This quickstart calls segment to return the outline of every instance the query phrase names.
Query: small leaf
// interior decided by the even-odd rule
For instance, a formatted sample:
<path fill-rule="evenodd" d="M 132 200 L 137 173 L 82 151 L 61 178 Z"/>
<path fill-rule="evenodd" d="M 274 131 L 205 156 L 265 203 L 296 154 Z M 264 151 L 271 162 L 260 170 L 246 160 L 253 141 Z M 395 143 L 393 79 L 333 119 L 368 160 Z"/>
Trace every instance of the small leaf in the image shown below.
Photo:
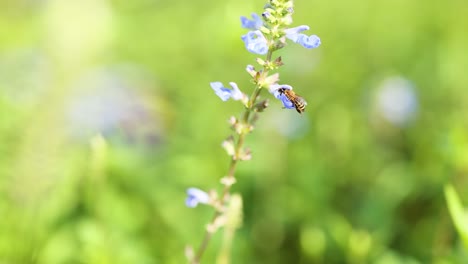
<path fill-rule="evenodd" d="M 228 210 L 226 214 L 227 215 L 226 228 L 229 228 L 233 230 L 239 228 L 242 224 L 242 217 L 243 219 L 242 212 L 242 197 L 238 194 L 233 194 L 231 197 L 229 204 Z"/>
<path fill-rule="evenodd" d="M 259 65 L 264 66 L 266 62 L 262 59 L 261 58 L 257 58 L 256 60 Z"/>
<path fill-rule="evenodd" d="M 251 124 L 247 124 L 239 122 L 236 122 L 232 127 L 237 134 L 247 134 L 251 132 L 254 128 Z"/>
<path fill-rule="evenodd" d="M 214 219 L 214 221 L 206 226 L 206 230 L 207 232 L 212 234 L 216 232 L 217 230 L 225 225 L 226 221 L 226 216 L 223 214 L 219 215 Z"/>
<path fill-rule="evenodd" d="M 269 100 L 267 99 L 265 100 L 264 100 L 254 105 L 254 108 L 253 108 L 255 112 L 262 112 L 267 108 L 269 104 Z"/>
<path fill-rule="evenodd" d="M 222 146 L 226 151 L 229 156 L 231 156 L 235 155 L 234 139 L 232 135 L 227 138 L 227 139 L 222 142 Z"/>
<path fill-rule="evenodd" d="M 251 126 L 252 124 L 252 131 L 254 126 L 255 125 L 259 118 L 259 117 L 258 113 L 253 113 L 255 114 L 251 117 L 250 122 Z"/>
<path fill-rule="evenodd" d="M 232 246 L 234 238 L 235 232 L 241 225 L 243 216 L 242 211 L 242 199 L 239 194 L 235 194 L 230 198 L 228 207 L 225 215 L 226 219 L 221 248 L 219 253 L 217 259 L 216 263 L 223 264 L 230 263 Z"/>
<path fill-rule="evenodd" d="M 195 256 L 195 254 L 194 250 L 192 246 L 187 245 L 185 248 L 185 255 L 187 259 L 189 262 L 190 263 L 192 262 Z"/>
<path fill-rule="evenodd" d="M 231 116 L 228 122 L 229 122 L 231 129 L 234 129 L 232 130 L 237 131 L 237 127 L 239 123 L 237 118 L 233 116 Z"/>
<path fill-rule="evenodd" d="M 282 59 L 280 55 L 274 62 L 277 67 L 284 65 L 284 62 L 283 64 Z"/>
<path fill-rule="evenodd" d="M 251 160 L 252 156 L 251 150 L 248 148 L 244 148 L 246 149 L 242 149 L 238 155 L 238 159 L 243 161 L 250 160 Z"/>
<path fill-rule="evenodd" d="M 220 182 L 225 186 L 233 186 L 231 185 L 235 184 L 236 180 L 233 176 L 224 176 L 226 177 L 221 178 Z"/>
<path fill-rule="evenodd" d="M 468 218 L 464 210 L 463 206 L 457 193 L 453 186 L 451 184 L 447 184 L 444 189 L 446 199 L 449 211 L 455 226 L 464 243 L 466 249 L 468 250 Z"/>
<path fill-rule="evenodd" d="M 260 31 L 268 35 L 269 34 L 272 32 L 267 28 L 263 26 L 260 28 Z"/>

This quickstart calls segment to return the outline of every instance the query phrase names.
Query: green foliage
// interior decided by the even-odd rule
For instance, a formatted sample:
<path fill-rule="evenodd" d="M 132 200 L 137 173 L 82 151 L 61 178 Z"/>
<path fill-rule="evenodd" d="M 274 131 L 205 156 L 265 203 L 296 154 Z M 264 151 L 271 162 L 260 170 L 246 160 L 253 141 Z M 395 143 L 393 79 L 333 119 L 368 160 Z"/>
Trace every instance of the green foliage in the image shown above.
<path fill-rule="evenodd" d="M 448 207 L 449 211 L 455 226 L 464 243 L 466 249 L 468 249 L 468 227 L 466 219 L 466 215 L 465 210 L 463 206 L 457 193 L 452 185 L 446 185 L 444 189 Z"/>
<path fill-rule="evenodd" d="M 0 1 L 0 230 L 0 263 L 185 263 L 184 248 L 188 244 L 196 246 L 211 215 L 209 208 L 188 209 L 184 206 L 185 188 L 195 185 L 209 190 L 226 172 L 228 159 L 220 145 L 228 133 L 228 115 L 238 112 L 238 105 L 230 102 L 222 104 L 209 87 L 209 81 L 249 80 L 244 67 L 256 57 L 246 52 L 240 37 L 244 32 L 239 26 L 239 16 L 262 8 L 264 1 L 212 1 L 88 0 L 79 5 L 60 0 L 46 1 Z M 467 182 L 468 76 L 465 72 L 468 60 L 467 1 L 378 1 L 296 1 L 294 25 L 307 24 L 322 39 L 322 46 L 311 53 L 292 45 L 283 51 L 282 77 L 308 102 L 306 115 L 299 117 L 295 112 L 281 109 L 280 103 L 271 101 L 246 144 L 252 151 L 252 162 L 241 164 L 234 192 L 242 194 L 243 220 L 233 239 L 232 263 L 468 263 L 468 256 L 462 242 L 457 208 L 458 200 L 449 186 L 445 191 L 449 206 L 445 203 L 444 187 L 448 181 L 456 186 L 460 201 L 468 201 Z M 383 82 L 393 77 L 403 78 L 413 84 L 419 107 L 413 119 L 401 126 L 391 123 L 379 114 L 376 99 Z M 217 258 L 224 239 L 221 232 L 213 238 L 204 259 L 209 263 Z M 236 82 L 248 94 L 253 84 Z"/>

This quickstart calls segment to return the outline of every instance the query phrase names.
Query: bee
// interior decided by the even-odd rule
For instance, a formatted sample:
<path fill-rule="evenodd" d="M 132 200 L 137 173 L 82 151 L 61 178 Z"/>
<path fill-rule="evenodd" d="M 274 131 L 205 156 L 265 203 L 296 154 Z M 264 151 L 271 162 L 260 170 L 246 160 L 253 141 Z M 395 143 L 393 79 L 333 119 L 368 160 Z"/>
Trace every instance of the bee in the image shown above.
<path fill-rule="evenodd" d="M 307 103 L 305 100 L 305 99 L 298 95 L 296 93 L 289 89 L 283 88 L 279 88 L 278 91 L 280 94 L 284 94 L 288 100 L 290 100 L 293 104 L 296 110 L 299 114 L 302 114 L 305 110 Z"/>

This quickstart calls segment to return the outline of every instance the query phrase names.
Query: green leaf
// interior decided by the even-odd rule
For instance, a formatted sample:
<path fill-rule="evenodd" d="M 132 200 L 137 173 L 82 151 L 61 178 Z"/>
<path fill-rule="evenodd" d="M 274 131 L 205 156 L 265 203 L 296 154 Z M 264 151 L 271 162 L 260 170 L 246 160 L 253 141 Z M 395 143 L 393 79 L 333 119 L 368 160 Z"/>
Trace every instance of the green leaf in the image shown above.
<path fill-rule="evenodd" d="M 468 219 L 460 199 L 455 189 L 451 184 L 447 184 L 444 189 L 446 199 L 449 211 L 455 226 L 464 243 L 466 249 L 468 250 Z"/>

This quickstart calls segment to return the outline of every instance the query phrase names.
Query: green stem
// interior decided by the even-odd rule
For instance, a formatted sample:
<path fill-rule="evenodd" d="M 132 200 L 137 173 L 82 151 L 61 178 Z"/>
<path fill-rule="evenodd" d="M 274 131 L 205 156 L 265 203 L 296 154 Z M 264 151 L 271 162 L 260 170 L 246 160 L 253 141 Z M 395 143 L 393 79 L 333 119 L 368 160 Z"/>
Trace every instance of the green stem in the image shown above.
<path fill-rule="evenodd" d="M 235 147 L 235 153 L 237 154 L 232 157 L 231 161 L 226 178 L 234 180 L 234 176 L 239 159 L 237 158 L 243 146 L 247 132 L 240 133 Z M 249 119 L 252 112 L 253 112 L 255 103 L 261 92 L 262 88 L 261 86 L 257 84 L 251 96 L 244 113 L 242 121 L 246 125 L 250 125 Z M 194 258 L 191 262 L 193 264 L 197 264 L 199 263 L 214 232 L 208 227 L 205 232 L 203 240 Z M 230 189 L 233 184 L 226 184 L 223 190 L 220 201 L 225 203 L 228 201 L 225 201 L 229 194 Z M 222 213 L 217 209 L 209 225 L 214 225 L 216 220 Z M 272 50 L 269 50 L 265 59 L 269 62 L 271 59 L 273 52 Z M 268 72 L 264 66 L 261 74 L 266 77 L 268 76 Z"/>

